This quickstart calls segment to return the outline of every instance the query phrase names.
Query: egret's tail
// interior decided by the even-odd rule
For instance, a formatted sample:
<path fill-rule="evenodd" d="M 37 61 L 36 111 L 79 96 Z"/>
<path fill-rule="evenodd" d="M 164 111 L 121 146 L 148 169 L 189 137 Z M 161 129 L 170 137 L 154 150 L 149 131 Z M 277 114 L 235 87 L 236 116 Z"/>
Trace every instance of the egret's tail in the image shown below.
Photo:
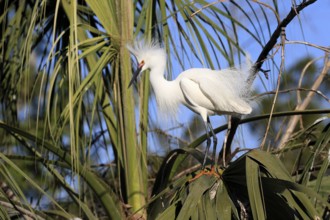
<path fill-rule="evenodd" d="M 246 57 L 246 61 L 244 62 L 246 62 L 244 70 L 248 73 L 248 78 L 247 76 L 246 83 L 247 87 L 251 90 L 252 89 L 252 85 L 256 77 L 256 74 L 255 67 L 251 59 L 251 57 L 249 53 L 245 52 L 246 56 L 244 57 Z"/>
<path fill-rule="evenodd" d="M 251 59 L 251 57 L 249 53 L 245 52 L 245 63 L 241 66 L 241 70 L 243 74 L 244 73 L 246 78 L 244 83 L 241 91 L 242 92 L 241 94 L 246 102 L 250 105 L 253 105 L 253 100 L 252 102 L 251 96 L 253 91 L 253 87 L 252 87 L 254 79 L 255 79 L 255 70 L 254 65 Z"/>

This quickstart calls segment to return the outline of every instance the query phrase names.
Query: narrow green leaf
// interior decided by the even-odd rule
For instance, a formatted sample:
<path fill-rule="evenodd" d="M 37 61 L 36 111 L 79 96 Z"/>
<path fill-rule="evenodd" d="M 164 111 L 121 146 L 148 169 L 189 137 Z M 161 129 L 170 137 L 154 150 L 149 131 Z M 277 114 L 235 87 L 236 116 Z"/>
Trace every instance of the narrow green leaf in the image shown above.
<path fill-rule="evenodd" d="M 217 180 L 213 177 L 209 178 L 211 177 L 203 175 L 201 177 L 195 180 L 191 183 L 189 185 L 189 193 L 187 199 L 183 202 L 183 206 L 179 214 L 177 219 L 180 220 L 187 219 L 191 216 L 192 210 L 193 210 L 197 209 L 197 205 L 199 201 L 200 201 L 203 194 L 207 189 L 211 188 L 214 183 Z"/>
<path fill-rule="evenodd" d="M 275 192 L 280 189 L 285 190 L 279 193 L 284 196 L 289 206 L 297 210 L 301 215 L 305 215 L 310 217 L 308 218 L 314 218 L 314 216 L 319 216 L 319 215 L 315 209 L 311 202 L 306 195 L 307 195 L 312 198 L 315 198 L 322 202 L 323 204 L 329 208 L 330 208 L 330 204 L 323 198 L 313 190 L 306 187 L 300 184 L 293 182 L 279 179 L 267 178 L 263 177 L 262 182 L 267 185 L 272 187 L 274 191 Z"/>
<path fill-rule="evenodd" d="M 224 181 L 220 181 L 220 183 L 219 187 L 217 191 L 216 200 L 216 208 L 217 218 L 220 219 L 227 220 L 231 220 L 231 217 L 233 213 L 237 220 L 239 218 L 236 207 L 235 206 L 231 200 L 231 199 L 223 182 Z"/>
<path fill-rule="evenodd" d="M 291 177 L 282 163 L 275 157 L 269 153 L 259 150 L 253 150 L 248 153 L 247 156 L 253 159 L 262 165 L 267 170 L 276 178 L 290 181 L 291 179 Z"/>
<path fill-rule="evenodd" d="M 119 24 L 117 16 L 118 15 L 117 10 L 118 8 L 116 7 L 118 2 L 112 1 L 98 1 L 88 0 L 86 1 L 95 15 L 100 21 L 106 31 L 111 37 L 115 38 L 119 37 L 119 29 L 118 24 Z"/>
<path fill-rule="evenodd" d="M 195 212 L 197 212 L 197 214 L 196 214 L 198 218 L 197 219 L 203 220 L 205 219 L 205 215 L 206 215 L 203 203 L 204 200 L 202 199 L 198 202 L 197 207 L 194 211 Z M 193 219 L 193 218 L 196 219 L 195 217 L 190 218 Z M 195 215 L 194 213 L 193 215 Z"/>
<path fill-rule="evenodd" d="M 177 203 L 175 203 L 170 206 L 166 208 L 166 210 L 159 215 L 154 219 L 160 220 L 164 220 L 175 219 L 176 217 L 176 215 Z"/>
<path fill-rule="evenodd" d="M 211 188 L 203 194 L 201 202 L 202 204 L 202 210 L 201 214 L 203 215 L 206 220 L 212 219 L 216 219 L 216 215 L 215 198 L 211 199 L 210 196 L 210 190 L 212 190 L 213 187 L 211 187 Z M 219 185 L 219 181 L 221 180 L 217 180 L 214 184 Z M 217 191 L 219 189 L 213 189 Z"/>
<path fill-rule="evenodd" d="M 330 193 L 330 176 L 324 176 L 322 179 L 322 184 L 320 186 L 318 193 L 322 195 L 323 197 L 327 198 Z M 317 179 L 316 180 L 310 181 L 307 186 L 313 188 L 315 188 L 316 183 Z"/>
<path fill-rule="evenodd" d="M 316 192 L 320 192 L 319 191 L 321 187 L 323 178 L 327 176 L 326 173 L 328 171 L 329 165 L 329 159 L 327 158 L 325 158 L 321 166 L 321 168 L 318 173 L 314 189 Z"/>
<path fill-rule="evenodd" d="M 247 157 L 246 160 L 246 176 L 247 188 L 249 197 L 250 205 L 254 219 L 266 219 L 265 208 L 265 206 L 262 191 L 263 191 L 262 186 L 260 182 L 260 177 L 259 168 L 258 164 L 254 161 Z"/>

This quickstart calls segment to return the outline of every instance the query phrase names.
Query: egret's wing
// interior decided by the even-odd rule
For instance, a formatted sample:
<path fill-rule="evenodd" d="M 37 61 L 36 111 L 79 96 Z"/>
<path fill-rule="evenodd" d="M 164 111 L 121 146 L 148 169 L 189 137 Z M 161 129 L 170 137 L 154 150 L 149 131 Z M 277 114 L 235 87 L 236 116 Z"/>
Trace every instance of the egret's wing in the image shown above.
<path fill-rule="evenodd" d="M 201 107 L 212 111 L 215 107 L 211 101 L 200 89 L 198 81 L 190 79 L 191 78 L 182 78 L 180 81 L 180 86 L 185 98 L 186 104 L 186 105 L 194 111 L 200 113 L 200 109 L 197 109 Z"/>
<path fill-rule="evenodd" d="M 252 109 L 244 96 L 246 93 L 246 81 L 238 71 L 231 69 L 223 71 L 212 71 L 205 69 L 195 69 L 187 72 L 180 77 L 180 85 L 183 92 L 189 99 L 192 104 L 208 109 L 208 110 L 220 113 L 227 113 L 247 114 L 251 113 Z M 205 70 L 205 73 L 200 72 Z"/>
<path fill-rule="evenodd" d="M 220 111 L 236 113 L 241 114 L 247 114 L 251 113 L 252 109 L 243 96 L 246 91 L 245 80 L 240 77 L 234 70 L 228 71 L 226 72 L 217 72 L 210 74 L 205 74 L 205 76 L 199 78 L 198 82 L 200 89 L 205 96 L 208 97 L 215 107 L 215 111 Z"/>

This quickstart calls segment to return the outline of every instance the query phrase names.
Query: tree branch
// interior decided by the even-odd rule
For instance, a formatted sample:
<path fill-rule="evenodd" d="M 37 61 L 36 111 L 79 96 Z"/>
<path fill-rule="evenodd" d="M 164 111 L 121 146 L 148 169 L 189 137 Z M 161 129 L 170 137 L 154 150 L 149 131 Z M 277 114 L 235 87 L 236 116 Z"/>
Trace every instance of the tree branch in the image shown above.
<path fill-rule="evenodd" d="M 292 7 L 290 11 L 286 17 L 282 20 L 273 33 L 271 37 L 264 47 L 259 56 L 257 60 L 253 66 L 253 69 L 248 79 L 248 82 L 252 83 L 256 77 L 257 73 L 261 70 L 261 68 L 269 53 L 273 48 L 276 44 L 279 37 L 281 33 L 282 28 L 285 28 L 304 8 L 312 4 L 318 0 L 306 0 L 296 7 Z M 265 75 L 267 79 L 267 75 L 265 74 Z"/>

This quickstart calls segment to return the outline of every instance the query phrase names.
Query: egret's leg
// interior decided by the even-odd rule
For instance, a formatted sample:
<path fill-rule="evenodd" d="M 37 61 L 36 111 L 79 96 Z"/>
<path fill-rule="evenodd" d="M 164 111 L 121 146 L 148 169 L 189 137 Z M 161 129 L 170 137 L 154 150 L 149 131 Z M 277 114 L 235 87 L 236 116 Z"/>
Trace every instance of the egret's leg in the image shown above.
<path fill-rule="evenodd" d="M 226 166 L 226 159 L 227 151 L 226 153 L 227 147 L 227 143 L 228 137 L 230 133 L 231 127 L 231 117 L 229 114 L 228 126 L 226 134 L 224 138 L 223 151 L 222 158 L 223 166 Z"/>
<path fill-rule="evenodd" d="M 210 122 L 209 118 L 207 118 L 207 120 L 210 132 L 211 132 L 213 139 L 213 150 L 212 154 L 213 164 L 211 165 L 215 165 L 216 157 L 217 140 L 217 138 L 213 128 Z"/>
<path fill-rule="evenodd" d="M 223 146 L 219 154 L 218 160 L 218 164 L 223 164 L 223 166 L 226 166 L 226 160 L 230 160 L 231 156 L 231 144 L 235 135 L 235 134 L 240 122 L 240 118 L 234 116 L 229 118 L 228 127 L 227 132 L 225 136 Z"/>
<path fill-rule="evenodd" d="M 211 142 L 210 137 L 208 126 L 208 122 L 206 121 L 203 123 L 205 124 L 207 139 L 207 143 L 206 141 L 207 145 L 205 151 L 203 162 L 202 166 L 202 170 L 204 170 L 206 161 L 208 154 Z"/>

